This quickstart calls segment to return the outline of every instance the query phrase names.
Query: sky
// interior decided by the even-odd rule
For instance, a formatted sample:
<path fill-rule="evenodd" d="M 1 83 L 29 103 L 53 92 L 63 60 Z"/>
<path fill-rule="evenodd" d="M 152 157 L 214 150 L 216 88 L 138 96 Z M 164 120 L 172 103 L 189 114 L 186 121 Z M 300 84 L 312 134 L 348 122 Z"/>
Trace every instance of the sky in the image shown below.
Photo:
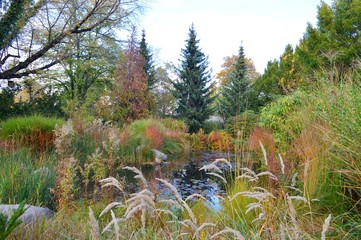
<path fill-rule="evenodd" d="M 252 59 L 258 72 L 263 73 L 269 60 L 278 59 L 283 52 L 287 44 L 292 44 L 295 48 L 306 29 L 307 21 L 316 26 L 317 8 L 321 0 L 152 0 L 148 2 L 148 7 L 139 19 L 139 28 L 146 30 L 146 38 L 148 45 L 154 49 L 158 65 L 170 61 L 177 65 L 181 56 L 181 50 L 185 45 L 185 41 L 188 37 L 189 28 L 193 22 L 198 37 L 200 41 L 200 46 L 205 55 L 209 55 L 209 62 L 214 75 L 220 71 L 224 57 L 238 53 L 239 48 L 242 42 L 247 57 Z M 331 0 L 325 0 L 326 3 L 331 4 Z"/>

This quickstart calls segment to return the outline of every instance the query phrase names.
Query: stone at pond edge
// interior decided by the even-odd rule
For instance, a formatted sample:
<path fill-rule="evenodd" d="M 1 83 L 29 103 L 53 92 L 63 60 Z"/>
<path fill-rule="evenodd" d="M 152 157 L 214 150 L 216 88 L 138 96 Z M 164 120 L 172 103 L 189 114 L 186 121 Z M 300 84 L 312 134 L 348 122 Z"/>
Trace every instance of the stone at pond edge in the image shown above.
<path fill-rule="evenodd" d="M 155 164 L 161 164 L 163 161 L 167 159 L 167 155 L 158 150 L 155 149 L 151 149 L 151 151 L 155 154 L 155 158 L 154 160 Z"/>
<path fill-rule="evenodd" d="M 28 224 L 34 222 L 38 220 L 47 219 L 53 216 L 54 212 L 47 208 L 37 207 L 38 206 L 33 206 L 26 204 L 24 208 L 26 209 L 26 210 L 20 218 L 24 224 Z M 18 204 L 15 204 L 11 205 L 0 205 L 0 213 L 1 213 L 10 217 L 15 210 L 21 205 Z"/>

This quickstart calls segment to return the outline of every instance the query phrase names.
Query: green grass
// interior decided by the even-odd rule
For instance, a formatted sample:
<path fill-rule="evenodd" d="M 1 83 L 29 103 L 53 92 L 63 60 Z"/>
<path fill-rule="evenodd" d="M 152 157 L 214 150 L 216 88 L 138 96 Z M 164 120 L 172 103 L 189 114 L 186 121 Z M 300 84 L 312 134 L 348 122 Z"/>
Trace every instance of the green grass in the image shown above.
<path fill-rule="evenodd" d="M 0 152 L 0 202 L 4 204 L 17 204 L 24 201 L 28 204 L 40 206 L 45 206 L 51 209 L 55 209 L 56 207 L 54 196 L 51 190 L 55 188 L 56 182 L 56 175 L 54 171 L 56 164 L 56 159 L 54 155 L 48 154 L 37 156 L 29 154 L 29 149 L 22 149 L 11 152 Z"/>
<path fill-rule="evenodd" d="M 54 137 L 54 130 L 56 125 L 61 126 L 65 123 L 63 119 L 45 117 L 38 115 L 34 115 L 32 116 L 12 118 L 0 123 L 0 138 L 9 140 L 14 141 L 18 144 L 28 146 L 32 146 L 34 150 L 40 150 L 40 151 L 52 149 L 53 145 Z"/>

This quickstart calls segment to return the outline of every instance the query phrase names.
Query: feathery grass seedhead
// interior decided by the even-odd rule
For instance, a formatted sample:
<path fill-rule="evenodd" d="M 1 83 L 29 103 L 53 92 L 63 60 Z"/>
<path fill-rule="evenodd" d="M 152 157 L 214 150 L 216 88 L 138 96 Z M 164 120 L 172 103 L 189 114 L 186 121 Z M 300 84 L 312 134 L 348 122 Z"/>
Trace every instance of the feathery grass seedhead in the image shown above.
<path fill-rule="evenodd" d="M 202 170 L 206 172 L 209 171 L 213 170 L 214 171 L 219 173 L 223 173 L 221 169 L 217 166 L 214 164 L 210 164 L 208 165 L 204 165 L 201 169 L 200 167 L 199 171 L 203 171 Z"/>
<path fill-rule="evenodd" d="M 323 227 L 322 233 L 321 240 L 325 240 L 326 238 L 326 234 L 329 228 L 332 216 L 332 214 L 329 214 L 327 218 L 326 218 L 324 222 Z"/>
<path fill-rule="evenodd" d="M 257 177 L 264 176 L 268 175 L 270 178 L 276 181 L 278 181 L 278 179 L 275 175 L 268 171 L 264 171 L 264 172 L 259 173 L 256 175 Z"/>
<path fill-rule="evenodd" d="M 121 184 L 118 180 L 113 177 L 110 177 L 103 179 L 98 182 L 103 183 L 102 188 L 110 186 L 112 186 L 116 187 L 119 191 L 123 192 L 124 190 L 123 186 Z"/>
<path fill-rule="evenodd" d="M 266 151 L 261 141 L 259 139 L 259 143 L 261 147 L 265 163 L 266 166 L 268 166 L 268 160 Z"/>
<path fill-rule="evenodd" d="M 218 158 L 220 159 L 216 159 L 215 162 L 214 160 L 212 164 L 223 163 L 227 164 L 230 169 L 233 169 L 232 165 L 227 159 L 223 158 Z"/>
<path fill-rule="evenodd" d="M 90 206 L 89 209 L 89 215 L 90 221 L 89 221 L 91 229 L 91 235 L 93 240 L 99 240 L 100 238 L 100 230 L 98 222 L 95 217 L 94 214 L 94 213 Z"/>
<path fill-rule="evenodd" d="M 135 173 L 134 179 L 139 179 L 141 181 L 143 189 L 148 188 L 148 183 L 147 181 L 140 170 L 135 167 L 131 167 L 127 166 L 125 167 L 123 167 L 123 169 L 131 171 Z"/>
<path fill-rule="evenodd" d="M 195 223 L 196 225 L 197 221 L 196 218 L 193 212 L 186 202 L 184 201 L 180 195 L 175 187 L 171 184 L 165 180 L 163 179 L 156 178 L 156 180 L 161 182 L 165 185 L 170 188 L 175 195 L 177 200 L 181 206 L 182 205 L 185 208 L 190 217 L 194 224 Z"/>
<path fill-rule="evenodd" d="M 224 235 L 229 233 L 233 234 L 233 237 L 238 240 L 245 240 L 246 238 L 239 232 L 233 229 L 226 227 L 224 230 L 220 231 L 213 235 L 209 238 L 210 240 L 213 239 L 218 239 L 219 236 Z"/>
<path fill-rule="evenodd" d="M 100 217 L 107 213 L 107 212 L 115 207 L 119 207 L 124 206 L 122 203 L 118 202 L 113 202 L 109 204 L 108 204 L 104 210 L 100 213 L 99 217 Z"/>
<path fill-rule="evenodd" d="M 259 203 L 251 203 L 247 205 L 247 209 L 245 213 L 246 214 L 247 214 L 251 211 L 255 209 L 260 209 L 263 213 L 264 211 L 263 206 Z"/>
<path fill-rule="evenodd" d="M 284 176 L 285 173 L 285 166 L 284 161 L 281 155 L 281 154 L 278 153 L 279 159 L 280 161 L 281 171 Z"/>
<path fill-rule="evenodd" d="M 207 175 L 215 176 L 216 177 L 223 181 L 224 184 L 227 184 L 227 180 L 225 178 L 218 174 L 213 172 L 209 172 L 211 173 L 207 173 Z"/>
<path fill-rule="evenodd" d="M 186 202 L 191 200 L 195 198 L 199 199 L 197 200 L 202 200 L 206 201 L 206 198 L 204 197 L 200 194 L 194 193 L 196 194 L 189 195 L 184 201 Z"/>
<path fill-rule="evenodd" d="M 295 187 L 297 183 L 297 179 L 298 173 L 296 172 L 297 173 L 293 174 L 291 183 L 291 187 Z"/>
<path fill-rule="evenodd" d="M 121 238 L 120 237 L 120 231 L 119 224 L 120 222 L 124 222 L 127 220 L 124 218 L 117 218 L 112 210 L 110 210 L 112 218 L 112 221 L 103 229 L 102 234 L 108 231 L 112 232 L 111 228 L 114 226 L 114 232 L 117 239 Z"/>

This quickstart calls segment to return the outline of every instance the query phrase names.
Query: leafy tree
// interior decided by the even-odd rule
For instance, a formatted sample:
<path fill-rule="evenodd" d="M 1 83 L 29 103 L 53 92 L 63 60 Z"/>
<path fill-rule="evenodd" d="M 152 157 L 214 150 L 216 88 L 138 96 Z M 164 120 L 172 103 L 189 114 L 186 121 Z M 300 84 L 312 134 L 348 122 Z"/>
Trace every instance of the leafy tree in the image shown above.
<path fill-rule="evenodd" d="M 73 46 L 69 44 L 73 36 L 87 32 L 102 35 L 107 35 L 108 31 L 119 29 L 142 7 L 140 0 L 132 0 L 124 2 L 119 0 L 96 0 L 92 1 L 84 0 L 54 1 L 39 0 L 32 4 L 33 1 L 12 0 L 9 8 L 0 20 L 3 37 L 1 41 L 2 46 L 0 50 L 0 79 L 6 79 L 19 78 L 44 71 L 57 64 L 72 55 Z M 14 19 L 10 23 L 5 19 L 12 19 L 10 16 L 15 15 Z M 13 9 L 18 9 L 16 13 L 12 14 Z"/>
<path fill-rule="evenodd" d="M 279 65 L 279 75 L 280 73 L 281 77 L 279 80 L 279 84 L 282 88 L 285 94 L 292 92 L 295 88 L 296 88 L 299 83 L 299 80 L 296 73 L 296 68 L 294 62 L 294 56 L 293 47 L 289 44 L 288 44 L 285 49 L 284 53 L 281 55 Z"/>
<path fill-rule="evenodd" d="M 169 117 L 173 115 L 175 110 L 175 99 L 171 91 L 172 85 L 171 79 L 170 78 L 168 72 L 167 65 L 165 68 L 161 67 L 157 67 L 155 74 L 156 83 L 152 91 L 154 98 L 155 105 L 155 109 L 154 114 L 159 117 L 164 118 Z"/>
<path fill-rule="evenodd" d="M 327 76 L 336 79 L 341 75 L 348 72 L 353 66 L 354 61 L 360 58 L 361 54 L 361 2 L 358 0 L 339 0 L 333 2 L 332 7 L 322 1 L 318 9 L 317 24 L 316 28 L 308 24 L 306 31 L 299 45 L 296 49 L 295 53 L 298 64 L 302 74 L 308 77 L 313 77 L 315 71 L 321 70 L 326 71 L 335 70 L 333 76 Z M 310 78 L 316 81 L 318 78 Z"/>
<path fill-rule="evenodd" d="M 232 71 L 234 71 L 236 61 L 237 61 L 238 56 L 234 55 L 230 56 L 228 56 L 223 59 L 225 61 L 222 65 L 222 70 L 218 73 L 216 75 L 216 79 L 218 79 L 221 86 L 225 84 L 229 81 L 231 77 Z M 246 57 L 245 60 L 246 65 L 247 69 L 248 77 L 250 81 L 251 82 L 255 81 L 260 75 L 257 71 L 255 67 L 252 59 Z"/>
<path fill-rule="evenodd" d="M 252 111 L 259 112 L 260 108 L 264 106 L 268 103 L 276 99 L 278 96 L 283 94 L 283 90 L 281 85 L 279 84 L 280 76 L 280 72 L 279 61 L 275 59 L 272 61 L 268 61 L 267 66 L 264 73 L 253 83 L 250 93 L 250 97 L 249 102 L 250 104 L 249 109 L 254 110 Z"/>
<path fill-rule="evenodd" d="M 186 41 L 185 47 L 182 51 L 182 57 L 180 69 L 177 71 L 178 79 L 177 81 L 173 81 L 173 85 L 174 89 L 173 94 L 177 102 L 177 107 L 176 111 L 179 117 L 185 119 L 191 133 L 197 132 L 202 127 L 205 120 L 208 119 L 212 112 L 211 103 L 213 102 L 212 93 L 213 84 L 211 81 L 210 71 L 208 69 L 208 59 L 200 49 L 194 25 L 189 28 L 189 37 Z"/>
<path fill-rule="evenodd" d="M 98 112 L 103 119 L 116 121 L 121 124 L 127 124 L 137 119 L 146 118 L 149 114 L 149 93 L 147 90 L 147 77 L 144 68 L 145 61 L 143 57 L 140 53 L 137 41 L 135 37 L 135 31 L 133 31 L 128 44 L 127 49 L 123 52 L 115 73 L 116 76 L 111 91 L 107 97 L 110 100 L 104 101 L 101 99 L 98 103 Z"/>
<path fill-rule="evenodd" d="M 234 64 L 234 69 L 230 74 L 230 78 L 228 82 L 224 86 L 221 90 L 221 95 L 219 111 L 222 117 L 226 119 L 232 116 L 239 115 L 247 109 L 248 105 L 248 96 L 250 87 L 250 83 L 247 72 L 246 60 L 243 47 L 241 44 L 237 58 Z"/>
<path fill-rule="evenodd" d="M 142 38 L 139 45 L 140 45 L 140 54 L 144 57 L 145 61 L 144 70 L 148 78 L 148 88 L 149 90 L 153 88 L 156 82 L 156 77 L 155 79 L 156 71 L 154 65 L 153 58 L 152 60 L 153 57 L 146 41 L 145 35 L 145 31 L 143 28 L 142 33 Z"/>

